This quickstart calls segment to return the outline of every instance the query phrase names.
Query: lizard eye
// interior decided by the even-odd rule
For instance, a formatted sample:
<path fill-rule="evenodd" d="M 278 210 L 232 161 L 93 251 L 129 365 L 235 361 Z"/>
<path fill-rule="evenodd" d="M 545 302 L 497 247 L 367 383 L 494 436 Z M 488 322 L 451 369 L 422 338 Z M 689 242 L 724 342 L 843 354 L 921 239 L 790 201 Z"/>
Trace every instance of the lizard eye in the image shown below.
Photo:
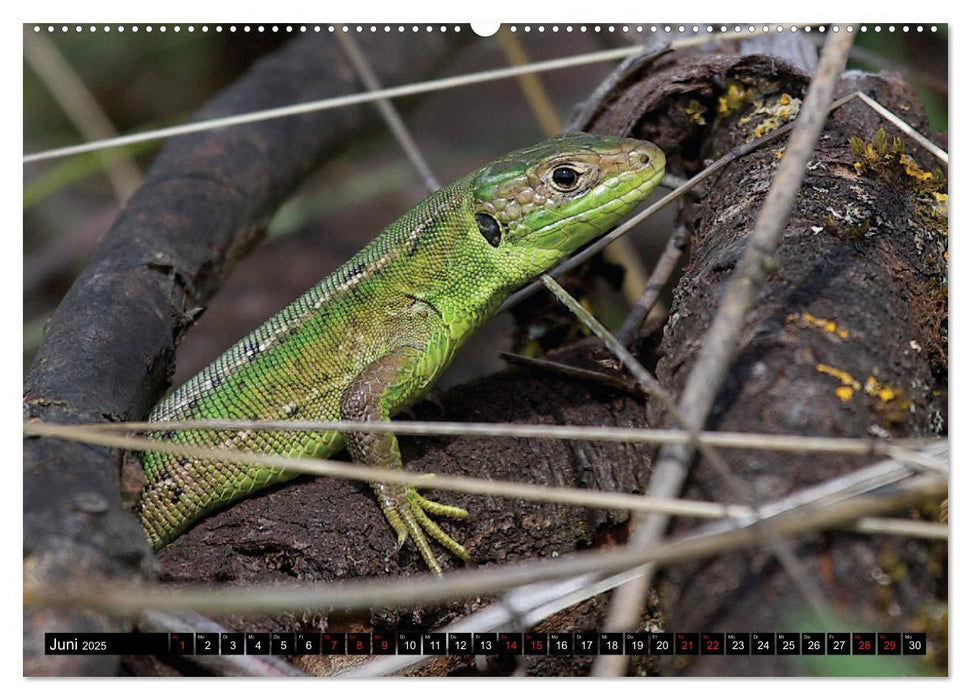
<path fill-rule="evenodd" d="M 565 166 L 559 166 L 553 170 L 551 179 L 554 186 L 561 191 L 568 192 L 574 189 L 577 185 L 579 181 L 580 175 L 575 169 Z"/>
<path fill-rule="evenodd" d="M 501 230 L 499 224 L 495 218 L 485 213 L 475 213 L 475 219 L 480 232 L 489 244 L 494 247 L 498 247 L 501 240 Z"/>

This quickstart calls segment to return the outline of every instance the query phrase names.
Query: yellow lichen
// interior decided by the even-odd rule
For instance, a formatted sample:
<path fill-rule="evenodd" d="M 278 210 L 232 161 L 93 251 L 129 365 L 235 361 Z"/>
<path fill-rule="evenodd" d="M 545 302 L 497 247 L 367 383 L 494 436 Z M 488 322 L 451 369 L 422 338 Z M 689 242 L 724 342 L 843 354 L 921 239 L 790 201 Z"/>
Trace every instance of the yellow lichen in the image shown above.
<path fill-rule="evenodd" d="M 719 116 L 726 116 L 740 107 L 751 94 L 751 88 L 744 88 L 741 84 L 736 81 L 730 81 L 726 91 L 719 99 Z"/>
<path fill-rule="evenodd" d="M 905 398 L 903 390 L 880 382 L 871 374 L 863 385 L 849 373 L 832 366 L 819 363 L 816 367 L 817 371 L 836 378 L 842 384 L 833 391 L 840 401 L 845 403 L 851 400 L 857 391 L 863 390 L 868 396 L 874 397 L 880 402 L 873 408 L 887 423 L 899 423 L 904 419 L 912 402 Z"/>
<path fill-rule="evenodd" d="M 860 390 L 861 386 L 860 382 L 853 378 L 849 373 L 832 366 L 819 363 L 816 367 L 817 371 L 833 377 L 837 379 L 846 387 L 850 387 L 854 390 Z"/>
<path fill-rule="evenodd" d="M 852 397 L 854 393 L 854 389 L 848 386 L 841 386 L 836 389 L 835 392 L 837 396 L 841 401 L 845 402 L 849 401 Z"/>
<path fill-rule="evenodd" d="M 787 317 L 787 321 L 792 322 L 797 322 L 804 327 L 817 329 L 845 340 L 849 337 L 849 332 L 847 329 L 840 327 L 833 321 L 829 319 L 817 317 L 807 311 L 801 314 L 791 314 Z"/>
<path fill-rule="evenodd" d="M 757 116 L 765 115 L 763 119 L 753 130 L 753 138 L 758 138 L 778 128 L 797 115 L 801 106 L 801 100 L 792 97 L 784 93 L 775 100 L 768 99 L 764 103 L 760 101 L 754 103 L 756 109 L 748 116 L 739 120 L 740 125 L 746 123 Z"/>
<path fill-rule="evenodd" d="M 882 384 L 872 375 L 867 378 L 864 389 L 868 395 L 879 398 L 882 402 L 887 403 L 901 398 L 904 394 L 903 390 L 899 388 L 895 388 L 888 384 Z"/>
<path fill-rule="evenodd" d="M 899 162 L 905 166 L 905 173 L 909 176 L 921 181 L 926 181 L 933 178 L 933 174 L 927 171 L 922 170 L 917 164 L 913 157 L 907 154 L 901 154 L 900 157 Z"/>
<path fill-rule="evenodd" d="M 879 381 L 872 375 L 867 378 L 864 387 L 865 393 L 877 400 L 874 410 L 888 424 L 900 423 L 906 420 L 912 403 L 906 396 L 903 389 Z"/>

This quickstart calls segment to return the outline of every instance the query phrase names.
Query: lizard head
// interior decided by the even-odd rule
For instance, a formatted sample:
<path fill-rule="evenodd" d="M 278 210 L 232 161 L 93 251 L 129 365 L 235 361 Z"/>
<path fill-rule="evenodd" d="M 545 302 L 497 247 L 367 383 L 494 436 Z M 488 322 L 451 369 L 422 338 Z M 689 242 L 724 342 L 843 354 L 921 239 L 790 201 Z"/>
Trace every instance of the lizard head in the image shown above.
<path fill-rule="evenodd" d="M 505 261 L 507 270 L 523 280 L 534 276 L 610 229 L 647 197 L 663 176 L 665 164 L 664 153 L 652 143 L 627 138 L 570 133 L 512 153 L 481 168 L 473 177 L 473 212 L 478 231 Z"/>

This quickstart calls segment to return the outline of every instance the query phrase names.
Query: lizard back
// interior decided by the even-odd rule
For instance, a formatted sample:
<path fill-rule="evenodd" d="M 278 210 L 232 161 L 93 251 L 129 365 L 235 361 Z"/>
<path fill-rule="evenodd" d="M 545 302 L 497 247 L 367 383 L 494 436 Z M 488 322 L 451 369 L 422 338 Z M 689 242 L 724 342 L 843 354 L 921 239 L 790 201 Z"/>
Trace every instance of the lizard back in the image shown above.
<path fill-rule="evenodd" d="M 469 178 L 463 178 L 433 194 L 381 232 L 375 239 L 335 271 L 224 352 L 218 358 L 157 405 L 148 418 L 154 422 L 212 418 L 250 420 L 339 420 L 341 394 L 363 367 L 387 352 L 389 346 L 407 344 L 421 348 L 428 358 L 427 367 L 421 368 L 410 396 L 403 396 L 397 411 L 420 396 L 422 390 L 446 366 L 458 342 L 473 329 L 446 323 L 426 299 L 430 290 L 453 277 L 458 249 L 445 256 L 444 250 L 471 225 L 471 217 L 455 216 L 469 198 Z M 147 480 L 135 509 L 154 547 L 162 546 L 213 509 L 297 474 L 281 469 L 184 457 L 158 452 L 145 452 L 141 460 Z M 343 447 L 343 438 L 337 431 L 160 431 L 154 435 L 187 445 L 230 448 L 293 456 L 331 457 Z"/>

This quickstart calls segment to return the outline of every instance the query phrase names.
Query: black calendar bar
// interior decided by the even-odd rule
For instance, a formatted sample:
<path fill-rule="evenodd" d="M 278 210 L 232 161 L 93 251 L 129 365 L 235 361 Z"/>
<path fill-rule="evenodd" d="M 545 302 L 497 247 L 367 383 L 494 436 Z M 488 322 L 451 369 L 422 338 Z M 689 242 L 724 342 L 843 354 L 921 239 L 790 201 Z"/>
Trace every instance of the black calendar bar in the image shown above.
<path fill-rule="evenodd" d="M 45 634 L 45 655 L 104 655 L 108 654 L 119 655 L 127 654 L 140 655 L 160 655 L 169 653 L 169 633 L 83 633 L 55 632 Z"/>
<path fill-rule="evenodd" d="M 462 656 L 477 655 L 629 655 L 633 656 L 706 655 L 750 656 L 757 655 L 808 655 L 862 657 L 874 655 L 924 655 L 928 654 L 926 633 L 896 632 L 700 632 L 607 633 L 603 632 L 527 632 L 435 633 L 376 631 L 377 632 L 271 633 L 67 633 L 45 633 L 45 653 L 51 655 L 232 655 L 237 654 L 290 656 L 301 655 L 420 655 Z"/>

